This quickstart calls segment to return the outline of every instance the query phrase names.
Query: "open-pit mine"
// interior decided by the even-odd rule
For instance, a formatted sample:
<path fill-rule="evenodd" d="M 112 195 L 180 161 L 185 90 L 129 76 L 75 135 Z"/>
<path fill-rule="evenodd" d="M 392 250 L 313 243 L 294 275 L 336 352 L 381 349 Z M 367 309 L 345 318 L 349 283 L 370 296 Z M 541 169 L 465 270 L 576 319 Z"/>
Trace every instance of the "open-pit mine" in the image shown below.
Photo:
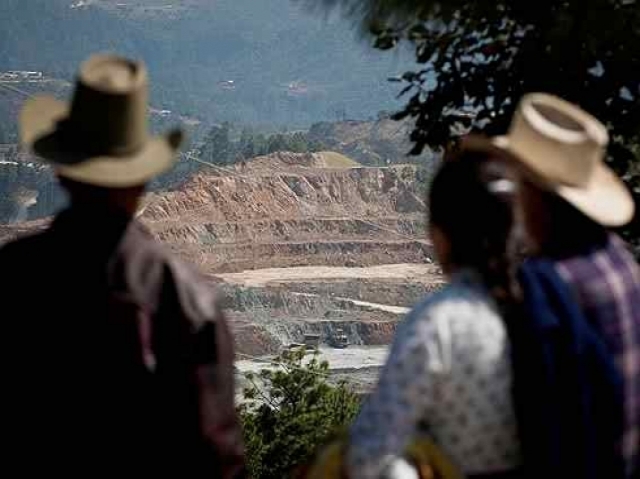
<path fill-rule="evenodd" d="M 212 167 L 197 174 L 174 191 L 148 194 L 138 216 L 153 234 L 175 253 L 199 266 L 224 296 L 224 305 L 235 335 L 238 372 L 260 368 L 274 355 L 293 344 L 303 344 L 311 338 L 318 344 L 322 355 L 327 358 L 336 377 L 346 378 L 363 390 L 371 386 L 382 363 L 398 323 L 414 303 L 442 284 L 442 277 L 432 261 L 432 250 L 425 231 L 425 210 L 419 169 L 413 165 L 384 167 L 332 166 L 323 154 L 278 153 L 231 167 Z M 0 242 L 46 227 L 47 220 L 0 226 Z"/>

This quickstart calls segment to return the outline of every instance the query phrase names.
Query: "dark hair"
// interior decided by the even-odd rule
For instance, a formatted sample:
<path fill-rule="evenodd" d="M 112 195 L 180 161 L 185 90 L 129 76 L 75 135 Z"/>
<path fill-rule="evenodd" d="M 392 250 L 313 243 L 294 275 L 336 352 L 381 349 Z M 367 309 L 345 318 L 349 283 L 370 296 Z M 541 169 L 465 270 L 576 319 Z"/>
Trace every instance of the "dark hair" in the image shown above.
<path fill-rule="evenodd" d="M 516 183 L 512 170 L 505 162 L 491 157 L 488 153 L 463 150 L 447 157 L 433 179 L 429 193 L 430 223 L 445 235 L 450 245 L 450 262 L 457 267 L 468 267 L 478 272 L 496 300 L 512 303 L 519 295 L 514 272 L 517 261 L 516 223 L 513 209 Z"/>
<path fill-rule="evenodd" d="M 603 247 L 607 243 L 608 235 L 606 228 L 592 220 L 555 193 L 544 190 L 539 190 L 543 210 L 535 221 L 545 221 L 547 236 L 542 247 L 542 253 L 546 256 L 558 258 L 587 254 L 595 248 Z"/>

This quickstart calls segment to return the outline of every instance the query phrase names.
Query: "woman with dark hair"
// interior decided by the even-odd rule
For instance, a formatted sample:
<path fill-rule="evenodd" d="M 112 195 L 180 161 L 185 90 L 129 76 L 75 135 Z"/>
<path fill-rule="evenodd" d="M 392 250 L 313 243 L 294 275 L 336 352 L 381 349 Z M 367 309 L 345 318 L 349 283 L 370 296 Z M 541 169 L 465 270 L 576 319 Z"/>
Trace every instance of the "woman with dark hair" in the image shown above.
<path fill-rule="evenodd" d="M 433 180 L 429 195 L 431 235 L 436 256 L 449 280 L 448 286 L 419 303 L 398 328 L 392 348 L 376 389 L 368 399 L 351 429 L 347 457 L 347 473 L 351 479 L 387 477 L 412 440 L 422 434 L 428 435 L 447 453 L 463 474 L 472 477 L 508 477 L 522 465 L 512 395 L 512 375 L 509 340 L 503 317 L 518 300 L 518 290 L 512 278 L 514 266 L 512 247 L 516 224 L 512 207 L 517 184 L 508 165 L 495 153 L 466 146 L 445 160 Z"/>

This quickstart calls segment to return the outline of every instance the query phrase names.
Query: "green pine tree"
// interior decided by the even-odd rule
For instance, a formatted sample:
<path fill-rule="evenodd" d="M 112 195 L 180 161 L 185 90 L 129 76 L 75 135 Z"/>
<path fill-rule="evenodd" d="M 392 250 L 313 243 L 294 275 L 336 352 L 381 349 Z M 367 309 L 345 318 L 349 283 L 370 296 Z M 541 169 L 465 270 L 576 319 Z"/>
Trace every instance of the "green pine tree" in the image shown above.
<path fill-rule="evenodd" d="M 244 431 L 250 477 L 257 479 L 281 479 L 289 476 L 294 469 L 310 460 L 319 447 L 353 420 L 359 407 L 359 398 L 342 383 L 335 386 L 328 383 L 329 367 L 327 361 L 319 361 L 317 355 L 307 358 L 303 349 L 284 354 L 275 361 L 281 365 L 276 370 L 262 370 L 258 375 L 247 373 L 246 378 L 251 385 L 244 390 L 246 401 L 239 409 Z"/>
<path fill-rule="evenodd" d="M 213 126 L 205 138 L 202 154 L 204 160 L 214 164 L 227 164 L 232 163 L 235 159 L 234 155 L 235 149 L 230 139 L 230 125 L 226 123 L 220 126 Z"/>
<path fill-rule="evenodd" d="M 246 128 L 242 130 L 241 135 L 239 142 L 238 149 L 240 156 L 245 159 L 250 159 L 256 157 L 256 147 L 254 139 L 254 134 L 248 129 Z"/>

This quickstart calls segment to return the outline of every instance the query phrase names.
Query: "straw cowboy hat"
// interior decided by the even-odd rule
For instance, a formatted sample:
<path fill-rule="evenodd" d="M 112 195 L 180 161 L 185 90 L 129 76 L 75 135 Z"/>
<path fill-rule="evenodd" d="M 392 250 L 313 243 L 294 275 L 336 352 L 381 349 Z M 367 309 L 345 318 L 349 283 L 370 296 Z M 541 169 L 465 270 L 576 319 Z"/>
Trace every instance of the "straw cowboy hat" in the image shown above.
<path fill-rule="evenodd" d="M 21 142 L 36 154 L 50 163 L 59 175 L 79 182 L 98 186 L 115 188 L 142 185 L 174 165 L 177 151 L 182 139 L 182 132 L 176 130 L 160 137 L 150 137 L 147 129 L 148 93 L 148 79 L 146 69 L 143 64 L 113 55 L 100 54 L 92 57 L 82 64 L 76 83 L 75 93 L 70 105 L 49 96 L 42 95 L 31 98 L 24 105 L 20 115 Z"/>
<path fill-rule="evenodd" d="M 541 93 L 524 95 L 517 109 L 507 135 L 494 138 L 489 142 L 472 136 L 463 142 L 463 147 L 507 156 L 520 164 L 533 180 L 541 186 L 556 193 L 597 223 L 609 227 L 623 226 L 631 220 L 634 214 L 635 206 L 630 193 L 624 184 L 604 162 L 609 137 L 605 126 L 595 118 L 578 107 L 555 96 Z"/>

